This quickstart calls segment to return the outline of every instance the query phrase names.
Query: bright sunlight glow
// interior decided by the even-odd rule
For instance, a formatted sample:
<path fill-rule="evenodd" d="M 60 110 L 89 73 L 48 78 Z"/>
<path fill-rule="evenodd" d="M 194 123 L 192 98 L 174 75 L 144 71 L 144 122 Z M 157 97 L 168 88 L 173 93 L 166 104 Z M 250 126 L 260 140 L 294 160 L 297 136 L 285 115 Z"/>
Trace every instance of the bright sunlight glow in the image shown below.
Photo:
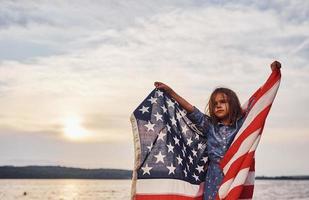
<path fill-rule="evenodd" d="M 66 137 L 72 140 L 81 140 L 87 138 L 89 135 L 88 131 L 85 130 L 81 125 L 81 119 L 77 117 L 68 117 L 70 118 L 66 118 L 64 122 L 64 133 Z"/>

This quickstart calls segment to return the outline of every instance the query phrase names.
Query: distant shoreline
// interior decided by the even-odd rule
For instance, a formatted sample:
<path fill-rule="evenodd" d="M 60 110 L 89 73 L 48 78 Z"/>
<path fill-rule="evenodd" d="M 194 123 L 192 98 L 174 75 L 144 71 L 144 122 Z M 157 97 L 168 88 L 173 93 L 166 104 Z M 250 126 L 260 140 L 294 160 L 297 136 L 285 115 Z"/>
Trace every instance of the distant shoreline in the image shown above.
<path fill-rule="evenodd" d="M 56 166 L 24 166 L 20 167 L 14 166 L 0 166 L 0 179 L 127 179 L 131 179 L 132 175 L 132 170 L 114 169 L 103 169 L 105 168 L 97 169 L 87 169 L 70 167 Z M 257 176 L 255 180 L 309 180 L 309 175 L 299 175 L 297 176 Z"/>

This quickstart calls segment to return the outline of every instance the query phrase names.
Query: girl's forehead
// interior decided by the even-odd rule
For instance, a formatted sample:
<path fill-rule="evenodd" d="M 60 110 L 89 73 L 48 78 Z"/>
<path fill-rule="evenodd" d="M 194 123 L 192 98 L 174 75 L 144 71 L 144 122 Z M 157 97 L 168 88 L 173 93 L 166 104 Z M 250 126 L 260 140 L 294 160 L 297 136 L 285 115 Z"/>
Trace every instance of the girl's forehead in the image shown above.
<path fill-rule="evenodd" d="M 217 101 L 223 99 L 227 99 L 227 95 L 224 93 L 218 92 L 220 93 L 218 93 L 214 96 L 214 100 Z"/>

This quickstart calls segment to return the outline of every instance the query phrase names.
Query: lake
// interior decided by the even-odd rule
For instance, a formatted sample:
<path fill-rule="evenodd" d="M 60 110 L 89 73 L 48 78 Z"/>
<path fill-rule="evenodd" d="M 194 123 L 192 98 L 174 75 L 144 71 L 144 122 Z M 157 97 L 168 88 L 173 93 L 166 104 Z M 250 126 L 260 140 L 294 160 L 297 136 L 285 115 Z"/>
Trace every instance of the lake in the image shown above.
<path fill-rule="evenodd" d="M 0 179 L 0 199 L 3 200 L 77 200 L 130 200 L 130 188 L 131 180 L 96 180 L 74 179 L 42 179 L 44 180 L 36 179 Z M 254 199 L 261 200 L 273 200 L 278 199 L 282 200 L 301 199 L 309 199 L 309 181 L 275 180 L 256 180 L 256 184 L 254 195 Z"/>

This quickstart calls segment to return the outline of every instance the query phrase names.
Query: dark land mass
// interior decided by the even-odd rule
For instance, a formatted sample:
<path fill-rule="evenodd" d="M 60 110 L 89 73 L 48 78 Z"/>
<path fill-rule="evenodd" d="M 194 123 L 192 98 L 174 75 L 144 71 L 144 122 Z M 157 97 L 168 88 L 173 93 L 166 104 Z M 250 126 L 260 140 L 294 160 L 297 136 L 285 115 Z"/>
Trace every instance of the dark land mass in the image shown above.
<path fill-rule="evenodd" d="M 55 166 L 27 166 L 23 167 L 7 166 L 0 166 L 0 179 L 131 179 L 132 175 L 132 170 L 108 169 L 87 169 L 67 167 Z"/>
<path fill-rule="evenodd" d="M 110 169 L 86 169 L 69 167 L 55 166 L 26 166 L 22 167 L 10 166 L 0 166 L 0 179 L 131 179 L 132 175 L 132 170 Z M 257 176 L 256 179 L 259 180 L 309 180 L 309 176 L 305 175 L 303 176 L 277 176 L 273 177 L 265 176 Z"/>

